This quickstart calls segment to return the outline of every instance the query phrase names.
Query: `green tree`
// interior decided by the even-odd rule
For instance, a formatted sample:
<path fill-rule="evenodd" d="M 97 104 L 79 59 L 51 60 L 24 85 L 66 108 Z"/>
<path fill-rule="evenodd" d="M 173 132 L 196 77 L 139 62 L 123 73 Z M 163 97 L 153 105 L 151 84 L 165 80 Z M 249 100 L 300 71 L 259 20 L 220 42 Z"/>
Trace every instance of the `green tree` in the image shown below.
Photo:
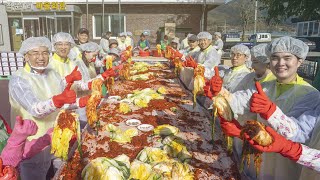
<path fill-rule="evenodd" d="M 257 0 L 262 3 L 263 3 L 263 5 L 262 9 L 263 9 L 267 10 L 268 14 L 267 21 L 269 23 L 273 21 L 275 22 L 279 22 L 284 19 L 291 17 L 296 17 L 300 19 L 301 20 L 320 20 L 320 1 L 318 0 Z"/>

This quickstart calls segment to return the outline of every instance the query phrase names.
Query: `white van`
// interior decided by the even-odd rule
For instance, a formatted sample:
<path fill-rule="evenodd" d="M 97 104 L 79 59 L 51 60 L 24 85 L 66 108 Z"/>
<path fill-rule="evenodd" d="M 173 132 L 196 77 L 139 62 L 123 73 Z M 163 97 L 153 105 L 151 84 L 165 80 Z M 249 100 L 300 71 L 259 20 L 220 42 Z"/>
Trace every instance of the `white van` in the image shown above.
<path fill-rule="evenodd" d="M 251 37 L 249 39 L 249 41 L 251 41 L 255 43 L 267 42 L 271 42 L 271 34 L 269 33 L 258 33 L 251 35 Z"/>

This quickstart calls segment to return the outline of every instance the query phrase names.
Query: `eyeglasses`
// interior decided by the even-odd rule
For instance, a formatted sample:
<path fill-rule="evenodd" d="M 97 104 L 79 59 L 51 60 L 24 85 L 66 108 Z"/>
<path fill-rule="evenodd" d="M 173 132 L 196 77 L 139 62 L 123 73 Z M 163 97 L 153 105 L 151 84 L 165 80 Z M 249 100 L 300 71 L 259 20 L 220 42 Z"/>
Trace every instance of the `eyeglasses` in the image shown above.
<path fill-rule="evenodd" d="M 27 53 L 30 55 L 36 58 L 39 58 L 40 56 L 40 55 L 44 57 L 48 57 L 49 56 L 49 52 L 46 51 L 41 53 L 39 52 L 35 52 Z"/>
<path fill-rule="evenodd" d="M 199 39 L 199 43 L 202 42 L 208 42 L 209 40 L 205 38 L 206 39 Z"/>
<path fill-rule="evenodd" d="M 60 48 L 64 46 L 67 47 L 71 46 L 71 43 L 56 43 L 55 46 L 58 46 L 56 47 Z"/>
<path fill-rule="evenodd" d="M 240 57 L 245 54 L 235 53 L 237 54 L 231 53 L 231 55 L 229 56 L 238 58 Z"/>

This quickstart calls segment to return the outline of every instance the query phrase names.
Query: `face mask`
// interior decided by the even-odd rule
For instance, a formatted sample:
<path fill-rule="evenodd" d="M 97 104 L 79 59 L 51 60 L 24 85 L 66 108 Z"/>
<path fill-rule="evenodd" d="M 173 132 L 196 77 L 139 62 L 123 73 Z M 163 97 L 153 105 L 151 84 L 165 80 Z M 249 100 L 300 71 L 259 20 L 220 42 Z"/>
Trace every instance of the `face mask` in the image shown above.
<path fill-rule="evenodd" d="M 32 66 L 29 62 L 27 62 L 33 71 L 34 70 L 43 70 L 47 69 L 47 68 L 49 64 L 49 62 L 47 66 L 43 67 L 36 67 Z"/>

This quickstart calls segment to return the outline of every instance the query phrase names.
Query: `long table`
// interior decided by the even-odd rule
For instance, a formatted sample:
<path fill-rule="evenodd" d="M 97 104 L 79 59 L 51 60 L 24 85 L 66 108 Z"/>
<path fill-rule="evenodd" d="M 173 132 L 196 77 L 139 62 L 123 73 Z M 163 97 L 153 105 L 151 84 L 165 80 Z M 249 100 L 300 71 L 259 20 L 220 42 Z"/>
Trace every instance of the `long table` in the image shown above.
<path fill-rule="evenodd" d="M 132 118 L 141 120 L 142 123 L 150 124 L 156 127 L 163 124 L 169 124 L 178 128 L 180 132 L 177 136 L 183 139 L 188 151 L 192 154 L 192 158 L 189 163 L 193 170 L 195 179 L 240 179 L 236 164 L 228 154 L 224 145 L 225 139 L 219 130 L 215 130 L 215 135 L 213 141 L 211 135 L 212 127 L 210 121 L 212 120 L 209 112 L 198 104 L 193 109 L 193 96 L 183 85 L 166 63 L 161 62 L 166 65 L 162 68 L 156 67 L 152 67 L 147 71 L 153 73 L 149 80 L 141 81 L 118 81 L 116 82 L 110 95 L 114 96 L 116 95 L 122 98 L 136 90 L 141 90 L 147 88 L 157 89 L 164 86 L 167 91 L 162 100 L 151 100 L 147 108 L 135 108 L 132 112 L 125 114 L 119 112 L 119 102 L 113 100 L 107 99 L 98 111 L 101 128 L 107 124 L 111 123 L 122 128 L 126 129 L 125 121 Z M 83 159 L 79 159 L 79 154 L 77 151 L 70 160 L 62 166 L 60 171 L 56 175 L 56 179 L 73 179 L 79 179 L 83 167 L 92 160 L 98 157 L 106 157 L 113 158 L 122 154 L 126 154 L 132 162 L 140 151 L 145 147 L 159 147 L 159 137 L 153 135 L 153 132 L 139 132 L 138 136 L 133 137 L 132 142 L 125 144 L 120 144 L 116 142 L 112 142 L 103 128 L 99 130 L 98 135 L 88 127 L 83 130 L 82 137 L 82 149 L 84 153 Z M 152 60 L 148 59 L 147 61 L 153 63 L 158 61 L 152 57 Z M 173 106 L 176 110 L 173 111 Z"/>

